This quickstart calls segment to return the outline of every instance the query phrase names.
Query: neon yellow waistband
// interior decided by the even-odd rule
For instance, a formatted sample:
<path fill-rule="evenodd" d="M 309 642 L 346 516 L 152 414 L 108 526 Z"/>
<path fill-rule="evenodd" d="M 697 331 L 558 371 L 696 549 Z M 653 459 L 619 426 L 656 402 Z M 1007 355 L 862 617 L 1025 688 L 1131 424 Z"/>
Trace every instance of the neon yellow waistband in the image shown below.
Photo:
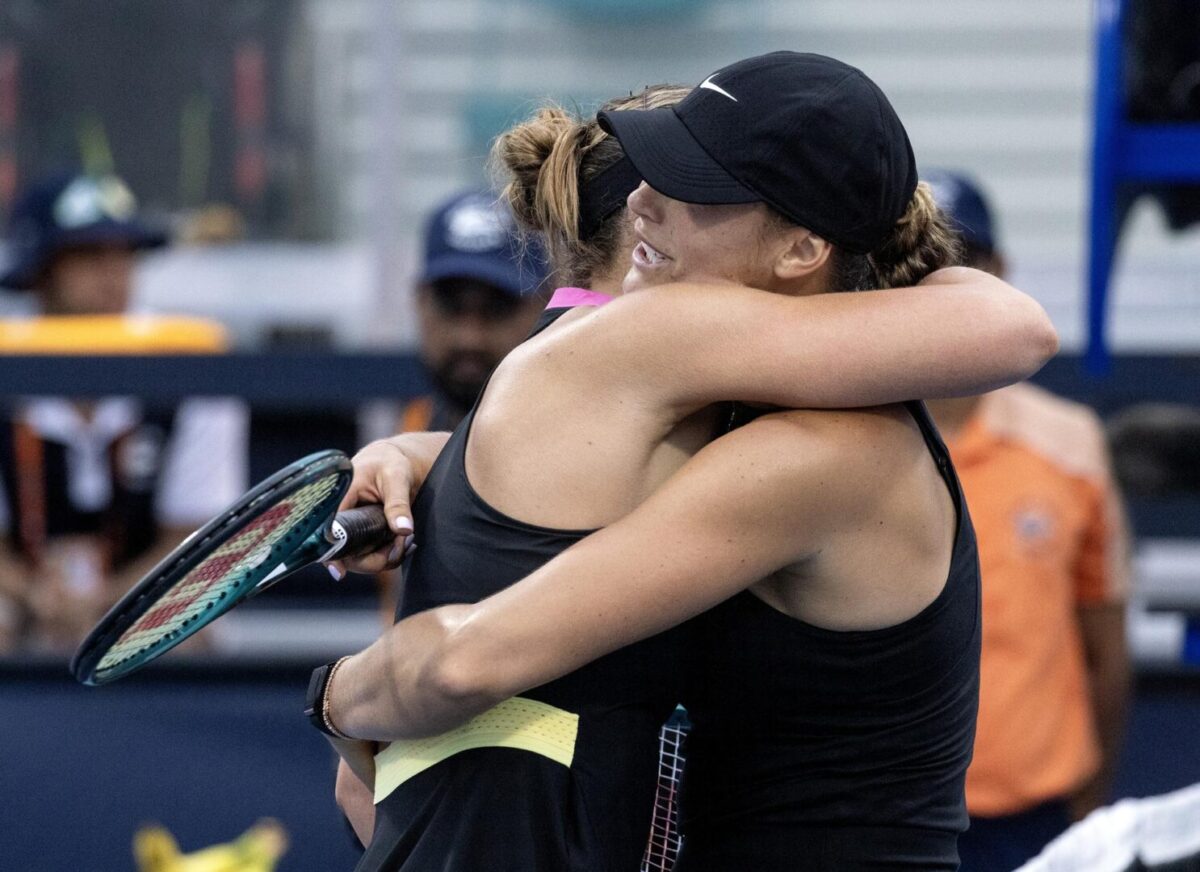
<path fill-rule="evenodd" d="M 439 735 L 420 739 L 395 741 L 375 757 L 376 768 L 374 802 L 379 803 L 404 782 L 441 761 L 466 750 L 489 747 L 523 750 L 538 754 L 569 767 L 573 759 L 580 716 L 539 701 L 515 696 L 480 714 L 459 727 Z"/>

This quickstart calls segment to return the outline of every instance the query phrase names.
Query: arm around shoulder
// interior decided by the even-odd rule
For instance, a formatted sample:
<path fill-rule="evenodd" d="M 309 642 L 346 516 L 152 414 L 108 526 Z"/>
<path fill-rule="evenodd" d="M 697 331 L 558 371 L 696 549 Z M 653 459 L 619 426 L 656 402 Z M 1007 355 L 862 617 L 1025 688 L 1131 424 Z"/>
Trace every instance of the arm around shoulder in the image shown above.
<path fill-rule="evenodd" d="M 347 661 L 331 685 L 330 720 L 349 735 L 378 740 L 412 738 L 448 728 L 510 696 L 562 676 L 603 655 L 678 624 L 814 551 L 838 490 L 828 434 L 811 432 L 785 415 L 766 416 L 708 445 L 635 511 L 616 523 L 587 537 L 520 582 L 476 604 L 436 608 L 399 622 L 371 647 Z"/>
<path fill-rule="evenodd" d="M 666 285 L 627 295 L 578 323 L 572 349 L 585 371 L 605 370 L 618 385 L 623 382 L 669 406 L 690 409 L 729 398 L 795 408 L 830 408 L 880 405 L 905 400 L 976 394 L 1029 377 L 1058 350 L 1057 334 L 1040 304 L 1001 280 L 979 270 L 957 267 L 938 270 L 915 287 L 795 297 L 729 285 Z"/>

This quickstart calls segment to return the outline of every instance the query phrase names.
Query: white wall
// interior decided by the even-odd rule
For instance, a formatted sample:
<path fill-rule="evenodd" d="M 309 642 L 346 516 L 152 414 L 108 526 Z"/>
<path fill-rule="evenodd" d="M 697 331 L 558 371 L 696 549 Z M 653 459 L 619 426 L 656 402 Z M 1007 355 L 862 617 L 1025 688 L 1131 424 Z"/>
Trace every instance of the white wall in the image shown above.
<path fill-rule="evenodd" d="M 309 0 L 316 45 L 320 152 L 340 224 L 347 236 L 370 240 L 383 209 L 398 220 L 404 261 L 409 264 L 424 211 L 455 188 L 478 179 L 484 154 L 468 150 L 465 110 L 471 92 L 513 92 L 535 100 L 547 94 L 591 100 L 663 81 L 697 82 L 720 65 L 754 53 L 781 48 L 826 52 L 861 67 L 886 90 L 910 130 L 920 165 L 959 168 L 977 175 L 994 198 L 1015 281 L 1047 305 L 1069 348 L 1081 342 L 1091 76 L 1091 3 L 1086 0 L 730 0 L 695 3 L 694 13 L 670 22 L 594 24 L 559 11 L 550 0 Z M 1170 238 L 1153 206 L 1138 210 L 1127 236 L 1127 258 L 1117 278 L 1113 335 L 1119 349 L 1200 347 L 1200 249 L 1197 232 Z M 382 73 L 391 76 L 398 102 L 394 125 L 380 130 L 376 98 Z M 385 191 L 376 183 L 381 149 L 400 169 Z M 379 46 L 381 15 L 397 15 L 393 46 Z"/>

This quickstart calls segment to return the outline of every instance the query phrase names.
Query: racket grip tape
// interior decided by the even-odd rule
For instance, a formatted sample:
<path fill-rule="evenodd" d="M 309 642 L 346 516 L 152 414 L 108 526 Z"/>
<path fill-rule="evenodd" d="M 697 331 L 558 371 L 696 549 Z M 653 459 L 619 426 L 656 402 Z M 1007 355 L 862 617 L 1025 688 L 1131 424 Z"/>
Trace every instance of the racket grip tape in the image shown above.
<path fill-rule="evenodd" d="M 374 505 L 359 507 L 339 512 L 332 522 L 345 533 L 345 543 L 339 551 L 339 557 L 355 557 L 370 553 L 392 542 L 395 534 L 391 531 L 382 506 Z"/>

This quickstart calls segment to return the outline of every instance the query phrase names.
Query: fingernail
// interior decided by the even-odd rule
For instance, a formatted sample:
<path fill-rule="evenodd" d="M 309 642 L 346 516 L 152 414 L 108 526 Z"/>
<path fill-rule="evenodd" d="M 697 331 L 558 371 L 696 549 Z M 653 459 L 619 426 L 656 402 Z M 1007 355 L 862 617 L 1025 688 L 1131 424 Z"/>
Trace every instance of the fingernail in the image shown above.
<path fill-rule="evenodd" d="M 398 562 L 402 556 L 402 549 L 400 544 L 395 544 L 388 553 L 387 562 L 390 564 Z"/>
<path fill-rule="evenodd" d="M 341 581 L 345 575 L 336 565 L 329 564 L 327 567 L 328 571 L 335 581 Z"/>
<path fill-rule="evenodd" d="M 414 542 L 405 548 L 403 556 L 407 557 L 413 553 L 417 550 L 418 545 Z"/>
<path fill-rule="evenodd" d="M 395 519 L 393 523 L 397 532 L 408 531 L 413 531 L 413 525 L 411 519 L 405 516 L 400 516 Z"/>

